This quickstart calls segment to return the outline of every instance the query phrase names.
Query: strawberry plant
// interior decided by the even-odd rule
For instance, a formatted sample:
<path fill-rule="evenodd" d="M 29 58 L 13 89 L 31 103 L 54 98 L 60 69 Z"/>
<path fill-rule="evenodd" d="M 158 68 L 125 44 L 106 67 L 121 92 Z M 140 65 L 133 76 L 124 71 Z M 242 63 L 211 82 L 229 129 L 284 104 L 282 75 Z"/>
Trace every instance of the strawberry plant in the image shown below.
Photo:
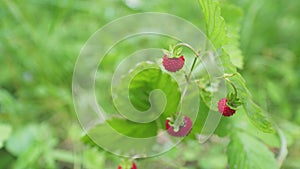
<path fill-rule="evenodd" d="M 187 1 L 177 0 L 153 1 L 129 0 L 103 1 L 34 1 L 7 1 L 0 1 L 1 20 L 0 33 L 2 39 L 0 47 L 0 168 L 11 169 L 38 168 L 137 169 L 159 168 L 168 169 L 223 169 L 227 168 L 248 169 L 296 169 L 300 168 L 299 157 L 300 120 L 299 91 L 300 78 L 299 61 L 299 37 L 297 33 L 300 28 L 299 9 L 300 2 L 292 0 L 283 1 L 265 0 L 199 0 Z"/>
<path fill-rule="evenodd" d="M 247 117 L 251 124 L 262 133 L 271 133 L 278 136 L 281 140 L 281 150 L 277 156 L 284 158 L 285 151 L 284 136 L 280 134 L 280 129 L 274 125 L 267 112 L 256 103 L 251 94 L 243 77 L 238 70 L 243 68 L 243 58 L 238 39 L 238 15 L 231 18 L 224 18 L 221 11 L 222 7 L 218 1 L 204 0 L 199 0 L 205 24 L 206 46 L 201 45 L 197 48 L 188 42 L 182 41 L 168 45 L 170 50 L 163 50 L 164 54 L 154 53 L 161 56 L 146 60 L 140 59 L 134 67 L 130 66 L 118 72 L 123 76 L 116 76 L 112 78 L 112 99 L 114 106 L 111 118 L 103 118 L 103 122 L 89 129 L 86 135 L 82 139 L 85 144 L 103 149 L 132 160 L 137 160 L 162 153 L 175 146 L 185 137 L 198 140 L 203 143 L 213 134 L 231 139 L 227 149 L 229 168 L 278 168 L 281 164 L 276 162 L 275 154 L 268 149 L 261 141 L 251 135 L 238 119 Z M 209 70 L 206 72 L 200 69 L 210 66 L 218 72 L 212 75 Z M 230 124 L 230 128 L 222 128 L 224 122 Z M 131 62 L 138 59 L 132 56 Z M 209 135 L 201 139 L 200 135 Z M 194 104 L 186 104 L 192 100 Z M 121 67 L 130 62 L 124 62 Z M 235 117 L 235 113 L 240 114 Z"/>
<path fill-rule="evenodd" d="M 161 56 L 148 60 L 141 60 L 133 67 L 129 66 L 121 71 L 122 76 L 116 76 L 112 78 L 112 99 L 114 106 L 112 115 L 108 118 L 103 118 L 104 121 L 89 129 L 86 135 L 82 139 L 85 144 L 109 151 L 125 158 L 138 161 L 144 158 L 160 154 L 167 151 L 181 141 L 184 137 L 204 142 L 213 134 L 230 139 L 227 150 L 229 168 L 277 168 L 281 165 L 280 161 L 285 157 L 285 138 L 281 133 L 281 129 L 274 125 L 267 112 L 256 103 L 251 94 L 243 77 L 238 70 L 243 68 L 243 58 L 238 39 L 238 15 L 228 19 L 222 15 L 222 6 L 218 1 L 204 0 L 199 0 L 203 15 L 203 20 L 205 24 L 206 46 L 201 45 L 196 47 L 188 42 L 180 41 L 169 45 L 169 50 L 163 50 L 164 54 L 157 52 Z M 261 133 L 269 133 L 280 138 L 281 142 L 281 148 L 276 162 L 275 154 L 261 141 L 253 136 L 243 126 L 240 120 L 247 117 L 250 122 L 246 126 L 255 126 Z M 212 75 L 209 70 L 203 71 L 206 67 L 213 67 L 217 73 Z M 221 128 L 224 123 L 230 124 L 230 128 Z M 192 100 L 197 104 L 186 104 Z M 213 124 L 209 128 L 206 123 Z M 200 135 L 209 135 L 201 138 Z M 132 56 L 131 62 L 136 57 Z M 194 106 L 199 110 L 192 109 Z"/>

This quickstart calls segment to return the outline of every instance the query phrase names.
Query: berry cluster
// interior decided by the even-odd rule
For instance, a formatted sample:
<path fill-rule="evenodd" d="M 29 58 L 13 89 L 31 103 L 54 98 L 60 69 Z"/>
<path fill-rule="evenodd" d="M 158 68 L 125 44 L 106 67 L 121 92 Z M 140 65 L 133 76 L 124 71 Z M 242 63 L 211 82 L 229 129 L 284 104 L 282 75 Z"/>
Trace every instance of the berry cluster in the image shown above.
<path fill-rule="evenodd" d="M 185 137 L 191 132 L 193 124 L 192 120 L 187 116 L 180 113 L 177 114 L 172 116 L 173 117 L 168 117 L 165 122 L 166 130 L 168 134 L 174 137 Z M 173 73 L 179 71 L 183 68 L 185 63 L 185 59 L 183 55 L 181 55 L 181 49 L 180 49 L 176 51 L 174 46 L 174 48 L 171 48 L 170 52 L 167 53 L 169 54 L 165 54 L 162 60 L 162 64 L 165 69 L 166 70 Z M 224 116 L 231 116 L 236 113 L 236 108 L 242 104 L 237 96 L 237 91 L 234 85 L 230 81 L 230 83 L 234 89 L 234 93 L 229 93 L 226 98 L 223 98 L 219 100 L 218 105 L 218 109 L 220 113 Z M 187 44 L 179 44 L 181 45 L 189 48 L 193 51 L 196 56 L 188 76 L 186 76 L 187 80 L 189 80 L 189 76 L 193 70 L 194 66 L 199 55 L 198 54 L 193 48 Z M 119 164 L 118 169 L 138 169 L 134 161 L 133 163 L 132 161 L 131 168 L 128 168 L 128 164 L 126 168 L 125 168 L 120 165 Z"/>

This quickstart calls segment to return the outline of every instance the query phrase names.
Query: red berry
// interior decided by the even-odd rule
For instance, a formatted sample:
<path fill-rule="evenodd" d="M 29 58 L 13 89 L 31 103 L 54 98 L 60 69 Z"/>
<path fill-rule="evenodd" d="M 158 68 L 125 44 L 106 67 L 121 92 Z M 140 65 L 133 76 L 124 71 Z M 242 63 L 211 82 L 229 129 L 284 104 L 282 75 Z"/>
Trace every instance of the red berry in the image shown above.
<path fill-rule="evenodd" d="M 168 130 L 170 127 L 170 123 L 169 125 L 170 120 L 168 118 L 166 121 L 166 129 Z"/>
<path fill-rule="evenodd" d="M 135 163 L 136 162 L 132 162 L 132 165 L 131 169 L 137 169 L 137 167 Z"/>
<path fill-rule="evenodd" d="M 165 69 L 171 72 L 175 72 L 181 69 L 184 65 L 185 60 L 183 55 L 178 58 L 168 58 L 167 55 L 164 55 L 164 57 L 162 63 Z"/>
<path fill-rule="evenodd" d="M 136 162 L 132 162 L 132 165 L 130 169 L 137 169 L 137 167 L 135 163 Z M 123 169 L 121 165 L 120 166 L 119 164 L 118 169 Z"/>
<path fill-rule="evenodd" d="M 222 113 L 223 116 L 231 116 L 237 111 L 235 110 L 230 108 L 227 104 L 228 99 L 226 98 L 222 98 L 218 103 L 218 109 L 220 113 Z"/>
<path fill-rule="evenodd" d="M 192 128 L 192 122 L 190 118 L 186 116 L 184 118 L 184 125 L 180 126 L 178 131 L 176 132 L 175 133 L 174 128 L 173 126 L 169 126 L 169 128 L 167 128 L 167 132 L 172 136 L 177 137 L 183 137 L 189 134 Z"/>

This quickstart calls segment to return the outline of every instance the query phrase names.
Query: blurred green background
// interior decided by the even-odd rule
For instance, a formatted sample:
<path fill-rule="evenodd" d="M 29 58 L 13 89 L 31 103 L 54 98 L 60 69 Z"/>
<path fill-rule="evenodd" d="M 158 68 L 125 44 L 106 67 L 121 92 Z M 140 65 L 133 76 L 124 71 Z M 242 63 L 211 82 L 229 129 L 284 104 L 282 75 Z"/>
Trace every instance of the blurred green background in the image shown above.
<path fill-rule="evenodd" d="M 91 169 L 116 168 L 120 160 L 107 152 L 100 152 L 93 148 L 85 147 L 80 141 L 82 132 L 73 107 L 71 90 L 72 74 L 76 59 L 82 46 L 95 31 L 111 21 L 125 15 L 141 12 L 162 12 L 176 15 L 189 21 L 203 29 L 203 20 L 200 8 L 196 0 L 185 1 L 181 0 L 154 0 L 150 1 L 136 0 L 32 0 L 1 0 L 0 5 L 0 147 L 0 169 L 72 168 L 76 169 L 83 168 Z M 221 3 L 230 3 L 239 7 L 243 12 L 243 19 L 241 23 L 241 48 L 245 57 L 244 69 L 241 70 L 254 97 L 261 106 L 269 111 L 273 119 L 282 126 L 289 143 L 289 154 L 282 167 L 286 169 L 300 169 L 300 163 L 300 74 L 300 33 L 300 1 L 292 0 L 228 0 Z M 188 141 L 162 156 L 136 162 L 140 164 L 154 166 L 153 168 L 225 169 L 227 165 L 227 158 L 225 154 L 225 147 L 228 142 L 227 138 L 212 137 L 210 141 L 204 144 L 199 144 L 195 141 Z M 118 52 L 126 54 L 126 49 L 130 52 L 130 47 Z"/>

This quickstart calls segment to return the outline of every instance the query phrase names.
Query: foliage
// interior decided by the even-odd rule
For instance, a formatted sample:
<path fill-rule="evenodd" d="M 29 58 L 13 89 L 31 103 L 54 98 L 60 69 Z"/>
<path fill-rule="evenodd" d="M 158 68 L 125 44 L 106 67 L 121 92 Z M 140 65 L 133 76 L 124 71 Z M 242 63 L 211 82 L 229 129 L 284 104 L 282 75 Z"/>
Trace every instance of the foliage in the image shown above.
<path fill-rule="evenodd" d="M 300 2 L 291 0 L 284 1 L 234 0 L 203 0 L 187 2 L 178 0 L 155 1 L 139 1 L 135 6 L 130 0 L 102 1 L 76 1 L 72 0 L 58 1 L 38 1 L 34 0 L 22 1 L 5 1 L 0 2 L 0 38 L 0 116 L 0 168 L 80 168 L 80 166 L 91 169 L 96 168 L 117 168 L 120 159 L 108 153 L 84 144 L 93 144 L 86 136 L 81 139 L 82 130 L 77 121 L 72 102 L 71 85 L 73 69 L 80 49 L 91 34 L 110 21 L 124 15 L 140 12 L 151 11 L 171 13 L 186 19 L 206 31 L 206 35 L 217 49 L 226 73 L 233 76 L 229 78 L 236 86 L 243 105 L 232 118 L 222 118 L 220 123 L 213 136 L 205 144 L 199 144 L 197 139 L 207 115 L 209 105 L 201 104 L 198 117 L 191 134 L 179 145 L 168 152 L 154 158 L 137 160 L 137 165 L 141 168 L 213 168 L 217 169 L 232 168 L 276 168 L 293 169 L 300 168 L 299 158 L 300 116 L 299 96 L 300 76 L 299 61 L 300 49 L 298 43 L 300 39 L 296 32 L 300 29 L 299 9 Z M 142 112 L 150 106 L 148 98 L 150 89 L 161 88 L 166 93 L 168 109 L 159 119 L 160 123 L 136 124 L 118 117 L 107 121 L 111 126 L 127 136 L 136 137 L 147 137 L 156 135 L 158 128 L 162 128 L 164 120 L 178 103 L 180 97 L 177 84 L 170 82 L 173 87 L 165 88 L 171 77 L 158 69 L 144 71 L 131 82 L 130 101 Z M 134 49 L 129 42 L 111 53 L 115 56 L 130 54 Z M 161 48 L 166 48 L 174 42 L 164 41 L 146 41 L 138 38 L 140 46 L 148 43 Z M 111 74 L 117 60 L 107 59 L 100 67 L 105 69 L 107 74 Z M 204 77 L 201 101 L 209 102 L 211 97 Z M 150 85 L 144 94 L 138 92 L 146 83 Z M 110 101 L 105 107 L 112 112 L 116 111 Z M 140 132 L 131 132 L 140 127 Z M 152 76 L 150 80 L 144 76 Z M 106 85 L 109 80 L 104 78 Z M 158 75 L 162 79 L 155 79 Z"/>

